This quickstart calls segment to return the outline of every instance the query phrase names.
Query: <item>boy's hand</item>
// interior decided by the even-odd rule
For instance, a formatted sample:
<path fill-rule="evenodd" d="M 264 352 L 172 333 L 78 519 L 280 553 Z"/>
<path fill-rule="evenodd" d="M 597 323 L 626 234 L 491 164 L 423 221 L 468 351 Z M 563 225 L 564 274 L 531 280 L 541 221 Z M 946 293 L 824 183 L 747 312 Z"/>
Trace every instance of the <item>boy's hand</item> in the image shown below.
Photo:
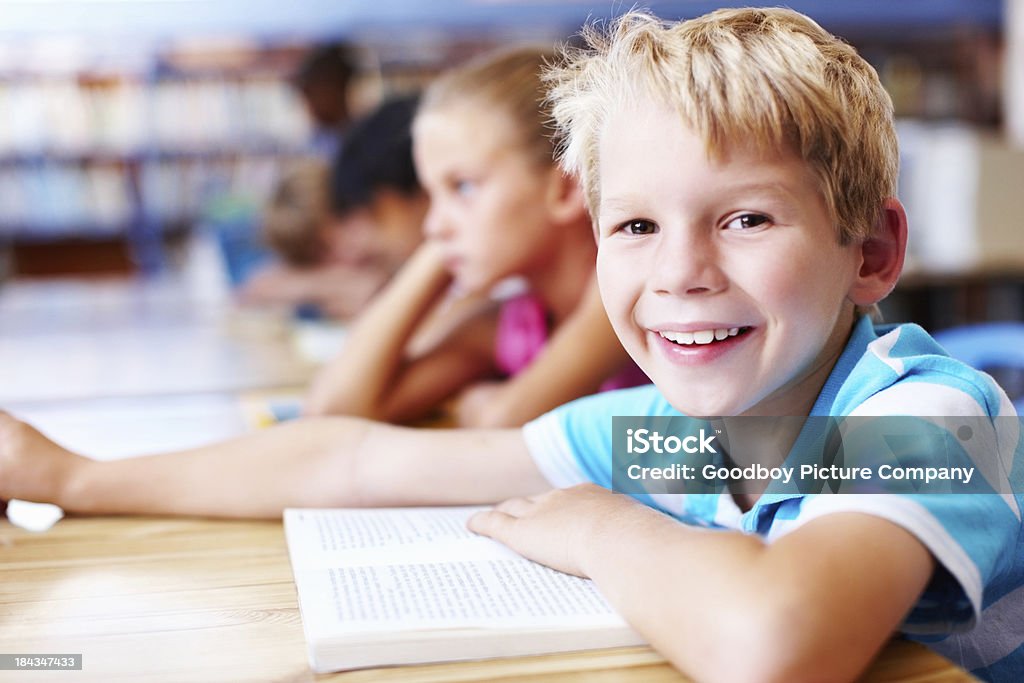
<path fill-rule="evenodd" d="M 0 500 L 4 501 L 15 498 L 31 501 L 61 504 L 62 493 L 68 482 L 72 480 L 75 468 L 87 460 L 81 456 L 76 455 L 55 443 L 31 426 L 5 413 L 0 412 Z"/>
<path fill-rule="evenodd" d="M 602 528 L 607 528 L 609 519 L 614 518 L 618 524 L 624 516 L 643 508 L 633 499 L 592 484 L 583 484 L 567 489 L 556 490 L 527 498 L 515 498 L 504 501 L 492 510 L 478 513 L 469 519 L 468 526 L 471 531 L 495 539 L 528 558 L 564 572 L 586 577 L 590 560 L 590 552 L 596 547 L 595 538 Z"/>

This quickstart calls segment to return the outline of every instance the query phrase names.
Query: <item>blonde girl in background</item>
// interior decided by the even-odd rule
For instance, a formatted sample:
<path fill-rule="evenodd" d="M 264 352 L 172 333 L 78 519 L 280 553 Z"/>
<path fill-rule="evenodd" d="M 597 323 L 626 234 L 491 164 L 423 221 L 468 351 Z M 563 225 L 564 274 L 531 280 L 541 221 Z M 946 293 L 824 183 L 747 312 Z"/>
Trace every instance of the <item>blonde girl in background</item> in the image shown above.
<path fill-rule="evenodd" d="M 595 239 L 579 185 L 556 166 L 541 76 L 548 52 L 523 48 L 480 57 L 439 77 L 425 92 L 413 126 L 413 148 L 417 174 L 431 201 L 424 227 L 427 240 L 357 322 L 343 350 L 315 382 L 306 409 L 311 414 L 340 413 L 396 422 L 422 419 L 450 398 L 456 423 L 463 426 L 516 426 L 574 398 L 606 389 L 646 383 L 646 378 L 627 357 L 607 321 L 594 281 Z M 427 340 L 414 339 L 430 313 L 450 297 L 485 294 L 513 275 L 525 282 L 525 293 L 466 317 Z"/>

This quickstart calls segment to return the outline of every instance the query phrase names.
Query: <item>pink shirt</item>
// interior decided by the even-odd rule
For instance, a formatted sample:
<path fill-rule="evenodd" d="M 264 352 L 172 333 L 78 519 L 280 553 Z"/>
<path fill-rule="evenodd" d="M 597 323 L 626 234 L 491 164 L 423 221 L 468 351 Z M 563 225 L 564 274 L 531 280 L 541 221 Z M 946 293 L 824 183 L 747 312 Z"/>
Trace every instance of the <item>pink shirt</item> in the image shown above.
<path fill-rule="evenodd" d="M 495 355 L 498 368 L 509 376 L 514 376 L 530 365 L 547 342 L 549 335 L 548 316 L 539 299 L 528 293 L 509 300 L 502 305 L 498 320 Z M 604 391 L 632 387 L 650 383 L 649 378 L 631 361 L 622 370 L 602 383 L 599 391 Z"/>

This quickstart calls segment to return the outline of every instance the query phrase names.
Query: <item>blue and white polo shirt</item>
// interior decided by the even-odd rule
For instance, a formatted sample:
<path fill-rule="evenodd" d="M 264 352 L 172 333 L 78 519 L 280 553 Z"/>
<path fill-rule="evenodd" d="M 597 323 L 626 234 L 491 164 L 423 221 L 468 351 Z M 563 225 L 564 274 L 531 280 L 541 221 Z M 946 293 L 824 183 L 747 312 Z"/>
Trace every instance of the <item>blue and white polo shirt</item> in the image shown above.
<path fill-rule="evenodd" d="M 818 517 L 837 512 L 855 511 L 886 518 L 916 536 L 934 555 L 938 567 L 928 588 L 900 629 L 979 676 L 990 681 L 1024 681 L 1024 538 L 1021 514 L 1024 504 L 1020 483 L 1024 448 L 1012 403 L 990 377 L 951 358 L 925 331 L 916 325 L 876 326 L 866 317 L 860 320 L 812 409 L 811 416 L 963 416 L 1002 419 L 981 422 L 993 431 L 978 442 L 998 443 L 1000 451 L 1013 453 L 1012 494 L 881 495 L 873 494 L 764 496 L 744 514 L 728 494 L 679 495 L 642 494 L 635 497 L 686 523 L 756 533 L 769 542 Z M 553 487 L 564 487 L 588 481 L 612 488 L 612 417 L 620 415 L 681 416 L 652 385 L 585 397 L 557 409 L 524 426 L 524 437 L 535 462 Z"/>

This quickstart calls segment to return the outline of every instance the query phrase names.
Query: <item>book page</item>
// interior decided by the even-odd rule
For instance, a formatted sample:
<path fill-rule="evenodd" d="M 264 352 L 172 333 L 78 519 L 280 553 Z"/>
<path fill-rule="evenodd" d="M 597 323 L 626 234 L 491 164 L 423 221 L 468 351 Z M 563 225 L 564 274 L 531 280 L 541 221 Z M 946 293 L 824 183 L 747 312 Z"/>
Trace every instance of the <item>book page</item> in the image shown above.
<path fill-rule="evenodd" d="M 564 628 L 570 626 L 606 626 L 622 623 L 590 581 L 567 575 L 521 558 L 498 560 L 350 566 L 319 570 L 308 576 L 323 604 L 332 613 L 324 614 L 321 625 L 329 631 L 418 630 L 445 628 Z"/>
<path fill-rule="evenodd" d="M 438 507 L 429 508 L 345 509 L 291 509 L 285 511 L 285 526 L 293 564 L 297 568 L 329 568 L 343 566 L 491 559 L 518 559 L 518 555 L 501 544 L 472 533 L 465 527 L 468 517 L 485 507 Z"/>
<path fill-rule="evenodd" d="M 528 561 L 495 541 L 472 534 L 465 527 L 465 520 L 479 508 L 413 508 L 378 510 L 287 510 L 284 518 L 303 614 L 311 633 L 325 633 L 466 628 L 528 628 L 605 627 L 623 624 L 591 582 Z"/>
<path fill-rule="evenodd" d="M 289 542 L 299 543 L 305 552 L 331 553 L 348 550 L 402 546 L 446 540 L 477 538 L 466 527 L 467 520 L 474 513 L 488 508 L 482 507 L 442 507 L 428 508 L 351 509 L 339 514 L 338 510 L 306 509 L 288 510 L 285 521 L 289 526 Z"/>

